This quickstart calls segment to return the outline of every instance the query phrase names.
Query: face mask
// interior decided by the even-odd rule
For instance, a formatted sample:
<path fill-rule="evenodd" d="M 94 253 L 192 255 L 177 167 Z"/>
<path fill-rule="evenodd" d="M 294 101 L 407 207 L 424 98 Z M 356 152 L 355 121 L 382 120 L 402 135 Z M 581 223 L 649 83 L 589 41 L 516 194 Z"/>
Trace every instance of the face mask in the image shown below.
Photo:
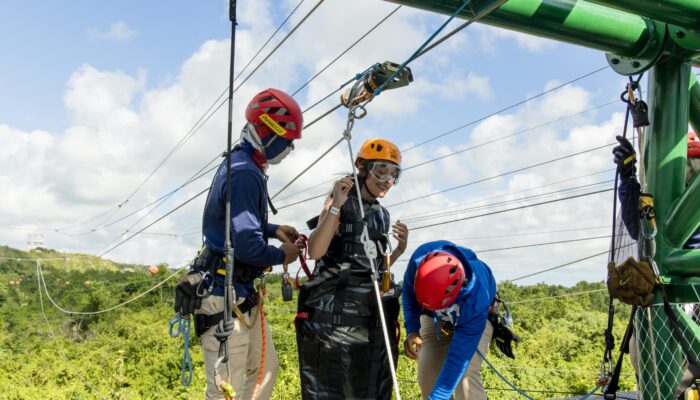
<path fill-rule="evenodd" d="M 272 165 L 276 165 L 278 164 L 285 158 L 290 154 L 293 149 L 293 146 L 290 142 L 290 145 L 286 147 L 283 151 L 274 157 L 269 159 L 268 158 L 268 163 Z"/>

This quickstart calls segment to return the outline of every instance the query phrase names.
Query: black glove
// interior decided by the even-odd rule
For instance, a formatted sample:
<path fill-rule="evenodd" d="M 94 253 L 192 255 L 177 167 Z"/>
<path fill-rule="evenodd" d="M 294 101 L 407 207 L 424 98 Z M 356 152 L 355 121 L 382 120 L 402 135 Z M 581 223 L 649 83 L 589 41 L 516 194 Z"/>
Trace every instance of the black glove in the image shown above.
<path fill-rule="evenodd" d="M 494 328 L 492 339 L 503 354 L 512 359 L 516 359 L 515 358 L 512 348 L 512 342 L 520 343 L 520 338 L 511 331 L 497 313 L 490 313 L 489 320 Z"/>
<path fill-rule="evenodd" d="M 614 161 L 618 166 L 620 176 L 625 177 L 635 176 L 636 172 L 636 153 L 632 144 L 625 138 L 621 136 L 617 136 L 616 138 L 620 144 L 614 147 L 612 152 L 614 156 Z"/>
<path fill-rule="evenodd" d="M 202 300 L 202 298 L 196 295 L 196 289 L 201 279 L 200 273 L 193 273 L 185 276 L 181 277 L 176 286 L 176 292 L 174 308 L 175 312 L 181 313 L 184 315 L 193 314 L 196 309 L 200 308 Z"/>

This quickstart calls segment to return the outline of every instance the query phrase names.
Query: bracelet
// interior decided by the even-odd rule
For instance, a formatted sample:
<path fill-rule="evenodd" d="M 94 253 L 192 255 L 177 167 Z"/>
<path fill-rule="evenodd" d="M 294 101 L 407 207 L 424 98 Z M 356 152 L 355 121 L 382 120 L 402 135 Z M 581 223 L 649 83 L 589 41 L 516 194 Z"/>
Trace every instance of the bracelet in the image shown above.
<path fill-rule="evenodd" d="M 331 206 L 329 210 L 329 214 L 336 215 L 338 215 L 340 211 L 339 208 L 332 206 Z"/>

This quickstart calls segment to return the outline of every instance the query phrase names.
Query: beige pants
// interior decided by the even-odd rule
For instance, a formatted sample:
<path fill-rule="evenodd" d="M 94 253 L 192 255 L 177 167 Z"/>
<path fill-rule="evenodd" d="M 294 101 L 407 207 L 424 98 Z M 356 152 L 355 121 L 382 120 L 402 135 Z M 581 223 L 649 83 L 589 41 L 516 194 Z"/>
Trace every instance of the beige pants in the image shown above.
<path fill-rule="evenodd" d="M 236 400 L 251 400 L 257 383 L 257 378 L 261 359 L 262 345 L 261 322 L 259 314 L 255 323 L 249 331 L 239 320 L 235 318 L 235 327 L 228 340 L 228 350 L 229 354 L 228 369 L 226 363 L 219 364 L 218 372 L 221 379 L 227 381 L 230 373 L 230 381 L 236 393 Z M 216 383 L 214 366 L 218 358 L 219 342 L 214 335 L 217 326 L 212 326 L 201 336 L 207 381 L 206 400 L 220 400 L 225 398 Z M 256 400 L 265 400 L 271 397 L 278 370 L 278 356 L 273 344 L 269 326 L 265 320 L 265 358 L 263 378 L 257 392 Z M 223 309 L 224 298 L 220 296 L 209 296 L 203 300 L 202 306 L 196 313 L 213 314 Z M 254 319 L 255 314 L 260 312 L 256 306 L 248 313 L 244 314 L 247 323 Z"/>
<path fill-rule="evenodd" d="M 444 335 L 436 336 L 433 318 L 423 315 L 420 320 L 421 324 L 420 333 L 422 344 L 418 356 L 418 380 L 423 399 L 428 399 L 436 382 L 448 352 L 451 338 Z M 476 352 L 470 362 L 461 381 L 457 385 L 453 396 L 453 400 L 486 400 L 487 398 L 482 382 L 480 369 L 483 360 Z M 493 332 L 493 327 L 488 320 L 477 349 L 483 354 L 487 355 Z"/>

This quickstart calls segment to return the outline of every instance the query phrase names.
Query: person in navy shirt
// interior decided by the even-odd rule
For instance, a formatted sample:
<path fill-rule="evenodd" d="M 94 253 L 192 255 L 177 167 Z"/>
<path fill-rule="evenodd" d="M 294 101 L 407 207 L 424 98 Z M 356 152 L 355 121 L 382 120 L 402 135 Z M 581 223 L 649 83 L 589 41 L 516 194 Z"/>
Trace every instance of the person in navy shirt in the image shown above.
<path fill-rule="evenodd" d="M 486 399 L 486 393 L 481 380 L 480 368 L 482 359 L 476 352 L 487 353 L 493 332 L 493 327 L 487 318 L 496 298 L 496 282 L 490 269 L 484 262 L 480 261 L 472 250 L 446 241 L 434 241 L 423 244 L 415 250 L 410 259 L 404 276 L 402 298 L 405 328 L 407 336 L 404 343 L 405 352 L 408 357 L 418 361 L 418 382 L 424 399 L 447 400 L 453 397 L 457 400 Z"/>
<path fill-rule="evenodd" d="M 205 205 L 203 216 L 204 245 L 187 276 L 183 277 L 176 287 L 175 311 L 185 315 L 194 313 L 195 331 L 201 340 L 207 381 L 206 399 L 224 399 L 225 395 L 221 389 L 223 383 L 230 384 L 236 394 L 236 399 L 249 400 L 257 393 L 256 398 L 267 399 L 271 397 L 278 370 L 278 358 L 269 329 L 261 329 L 263 317 L 259 309 L 259 296 L 254 286 L 254 280 L 262 275 L 266 267 L 294 262 L 300 253 L 295 241 L 298 234 L 294 227 L 268 223 L 267 167 L 282 161 L 294 148 L 293 141 L 300 138 L 303 125 L 302 112 L 294 99 L 282 91 L 270 88 L 258 93 L 246 107 L 246 124 L 242 132 L 240 143 L 231 151 L 231 242 L 234 252 L 233 280 L 237 301 L 234 306 L 232 323 L 223 325 L 225 263 L 224 255 L 227 166 L 224 160 L 215 174 Z M 228 362 L 217 365 L 220 341 L 217 337 L 228 336 Z M 262 351 L 265 355 L 261 382 L 257 383 Z M 283 243 L 278 247 L 268 244 L 268 238 L 276 238 Z"/>

